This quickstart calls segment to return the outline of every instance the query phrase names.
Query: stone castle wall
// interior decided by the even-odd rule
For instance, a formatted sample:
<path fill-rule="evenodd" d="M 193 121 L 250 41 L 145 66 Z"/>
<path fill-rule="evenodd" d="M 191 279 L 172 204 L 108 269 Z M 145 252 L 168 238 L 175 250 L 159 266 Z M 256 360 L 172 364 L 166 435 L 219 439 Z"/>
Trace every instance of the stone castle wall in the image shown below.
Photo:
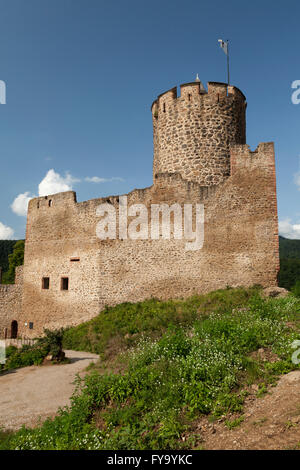
<path fill-rule="evenodd" d="M 154 178 L 157 173 L 180 173 L 185 180 L 197 182 L 205 186 L 219 184 L 230 175 L 230 146 L 236 144 L 246 144 L 246 129 L 245 120 L 246 100 L 243 94 L 235 87 L 228 87 L 228 97 L 227 93 L 227 85 L 209 82 L 207 93 L 200 82 L 188 83 L 181 86 L 181 95 L 177 98 L 177 89 L 174 88 L 159 96 L 152 106 L 154 150 L 154 163 L 153 168 Z"/>

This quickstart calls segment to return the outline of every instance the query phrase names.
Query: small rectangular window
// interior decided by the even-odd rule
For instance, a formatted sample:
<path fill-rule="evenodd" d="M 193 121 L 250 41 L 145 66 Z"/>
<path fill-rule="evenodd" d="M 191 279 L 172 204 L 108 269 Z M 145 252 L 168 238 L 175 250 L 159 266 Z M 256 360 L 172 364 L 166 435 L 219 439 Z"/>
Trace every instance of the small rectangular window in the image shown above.
<path fill-rule="evenodd" d="M 69 278 L 65 277 L 61 278 L 61 290 L 69 290 Z"/>
<path fill-rule="evenodd" d="M 50 283 L 50 278 L 48 277 L 43 277 L 42 280 L 42 289 L 49 289 Z"/>
<path fill-rule="evenodd" d="M 70 261 L 73 262 L 79 262 L 80 260 L 80 258 L 71 258 Z"/>
<path fill-rule="evenodd" d="M 29 322 L 29 329 L 33 329 L 33 322 Z"/>

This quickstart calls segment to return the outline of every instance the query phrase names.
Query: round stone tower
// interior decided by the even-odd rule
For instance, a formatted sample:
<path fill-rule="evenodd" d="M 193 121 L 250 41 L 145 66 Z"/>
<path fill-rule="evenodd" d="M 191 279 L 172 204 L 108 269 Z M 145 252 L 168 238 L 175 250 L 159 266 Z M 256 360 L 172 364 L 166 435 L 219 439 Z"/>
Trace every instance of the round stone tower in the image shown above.
<path fill-rule="evenodd" d="M 177 97 L 177 91 L 176 87 L 158 96 L 151 106 L 153 120 L 154 138 L 154 162 L 153 166 L 154 182 L 160 173 L 180 173 L 183 179 L 196 182 L 204 186 L 219 184 L 230 175 L 230 145 L 235 144 L 246 144 L 246 121 L 245 117 L 246 99 L 242 92 L 237 88 L 223 83 L 209 82 L 207 92 L 200 81 L 180 85 L 180 97 Z"/>

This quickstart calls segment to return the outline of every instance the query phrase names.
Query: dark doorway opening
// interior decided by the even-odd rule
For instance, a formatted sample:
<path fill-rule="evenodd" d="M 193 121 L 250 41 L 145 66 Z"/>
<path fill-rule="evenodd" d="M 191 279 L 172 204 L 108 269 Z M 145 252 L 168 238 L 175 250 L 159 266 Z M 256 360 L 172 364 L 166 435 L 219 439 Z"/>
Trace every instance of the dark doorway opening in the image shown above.
<path fill-rule="evenodd" d="M 18 322 L 14 320 L 13 322 L 12 320 L 11 327 L 11 337 L 12 339 L 16 339 L 18 335 Z"/>
<path fill-rule="evenodd" d="M 69 290 L 69 278 L 61 278 L 61 290 Z"/>
<path fill-rule="evenodd" d="M 48 277 L 43 277 L 42 280 L 42 289 L 49 289 L 50 282 L 50 278 Z"/>

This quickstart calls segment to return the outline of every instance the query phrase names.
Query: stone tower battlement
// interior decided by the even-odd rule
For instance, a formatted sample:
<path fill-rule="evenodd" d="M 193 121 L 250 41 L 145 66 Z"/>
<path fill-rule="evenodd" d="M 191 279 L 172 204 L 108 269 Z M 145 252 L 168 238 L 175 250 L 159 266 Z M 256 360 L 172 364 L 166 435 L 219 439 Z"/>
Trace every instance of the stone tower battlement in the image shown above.
<path fill-rule="evenodd" d="M 246 144 L 246 120 L 245 113 L 247 104 L 244 94 L 237 88 L 224 83 L 208 82 L 207 92 L 200 81 L 180 85 L 180 96 L 177 96 L 177 88 L 175 87 L 158 96 L 151 106 L 153 122 L 154 153 L 153 172 L 154 181 L 159 173 L 180 173 L 183 178 L 189 181 L 195 181 L 204 186 L 219 184 L 230 175 L 230 147 L 235 144 Z"/>

